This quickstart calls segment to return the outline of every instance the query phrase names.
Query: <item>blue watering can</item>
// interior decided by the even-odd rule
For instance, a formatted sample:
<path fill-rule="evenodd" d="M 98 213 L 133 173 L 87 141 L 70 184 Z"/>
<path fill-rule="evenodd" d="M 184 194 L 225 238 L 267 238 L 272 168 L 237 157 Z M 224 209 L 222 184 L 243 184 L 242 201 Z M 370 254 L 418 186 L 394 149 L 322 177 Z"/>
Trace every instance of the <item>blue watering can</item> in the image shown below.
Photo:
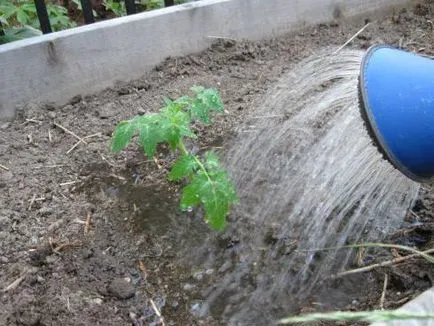
<path fill-rule="evenodd" d="M 361 68 L 359 83 L 361 111 L 366 122 L 370 134 L 383 155 L 399 170 L 408 177 L 418 182 L 429 182 L 434 181 L 434 59 L 382 45 L 378 45 L 369 48 L 363 58 Z"/>

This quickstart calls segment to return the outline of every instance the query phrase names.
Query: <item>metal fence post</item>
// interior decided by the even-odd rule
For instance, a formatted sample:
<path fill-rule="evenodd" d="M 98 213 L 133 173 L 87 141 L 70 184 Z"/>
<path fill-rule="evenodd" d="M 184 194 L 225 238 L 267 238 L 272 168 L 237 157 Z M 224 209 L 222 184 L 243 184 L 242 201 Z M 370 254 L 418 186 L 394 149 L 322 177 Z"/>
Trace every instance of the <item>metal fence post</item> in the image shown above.
<path fill-rule="evenodd" d="M 47 34 L 52 32 L 52 30 L 46 6 L 44 0 L 34 0 L 35 5 L 38 17 L 43 34 Z"/>
<path fill-rule="evenodd" d="M 84 20 L 86 24 L 94 23 L 95 21 L 93 14 L 93 11 L 92 6 L 90 0 L 80 0 L 82 7 L 83 12 Z"/>
<path fill-rule="evenodd" d="M 4 36 L 5 35 L 1 21 L 0 22 L 0 36 Z"/>
<path fill-rule="evenodd" d="M 125 4 L 127 15 L 135 14 L 137 11 L 136 12 L 135 0 L 125 0 Z"/>

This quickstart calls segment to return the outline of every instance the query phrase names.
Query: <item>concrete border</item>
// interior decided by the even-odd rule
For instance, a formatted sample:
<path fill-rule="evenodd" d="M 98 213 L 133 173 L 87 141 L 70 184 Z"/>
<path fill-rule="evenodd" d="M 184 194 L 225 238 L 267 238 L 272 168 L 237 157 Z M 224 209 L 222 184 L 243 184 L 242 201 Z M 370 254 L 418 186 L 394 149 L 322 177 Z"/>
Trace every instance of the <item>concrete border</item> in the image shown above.
<path fill-rule="evenodd" d="M 53 102 L 62 105 L 75 95 L 93 93 L 114 85 L 118 81 L 128 81 L 137 78 L 169 56 L 179 56 L 194 53 L 206 49 L 213 40 L 210 36 L 216 36 L 252 40 L 273 37 L 296 29 L 308 24 L 330 21 L 338 15 L 348 17 L 375 11 L 388 7 L 406 4 L 410 0 L 206 0 L 110 20 L 0 46 L 0 118 L 13 118 L 17 106 L 30 102 Z"/>

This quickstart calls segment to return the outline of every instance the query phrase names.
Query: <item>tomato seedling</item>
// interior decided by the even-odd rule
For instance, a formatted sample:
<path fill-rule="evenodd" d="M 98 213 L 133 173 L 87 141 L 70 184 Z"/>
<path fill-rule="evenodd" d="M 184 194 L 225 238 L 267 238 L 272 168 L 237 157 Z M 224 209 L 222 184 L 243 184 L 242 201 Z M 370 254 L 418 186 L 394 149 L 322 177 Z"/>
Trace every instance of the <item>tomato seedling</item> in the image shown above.
<path fill-rule="evenodd" d="M 120 122 L 113 134 L 111 145 L 111 152 L 118 152 L 124 149 L 132 140 L 134 136 L 138 134 L 138 145 L 142 147 L 147 157 L 152 159 L 157 149 L 157 145 L 161 143 L 167 143 L 172 151 L 179 153 L 179 157 L 173 165 L 168 176 L 169 180 L 175 182 L 186 180 L 187 184 L 182 188 L 180 204 L 181 209 L 185 210 L 203 205 L 206 221 L 214 230 L 223 230 L 226 223 L 226 218 L 230 211 L 231 206 L 238 201 L 235 188 L 227 173 L 223 168 L 216 153 L 209 151 L 200 156 L 193 154 L 187 150 L 184 141 L 185 137 L 198 138 L 191 128 L 192 122 L 198 121 L 207 125 L 211 123 L 210 113 L 215 112 L 223 112 L 223 103 L 217 90 L 194 85 L 191 89 L 195 96 L 183 96 L 175 100 L 165 99 L 165 105 L 160 112 L 137 116 L 130 120 Z"/>

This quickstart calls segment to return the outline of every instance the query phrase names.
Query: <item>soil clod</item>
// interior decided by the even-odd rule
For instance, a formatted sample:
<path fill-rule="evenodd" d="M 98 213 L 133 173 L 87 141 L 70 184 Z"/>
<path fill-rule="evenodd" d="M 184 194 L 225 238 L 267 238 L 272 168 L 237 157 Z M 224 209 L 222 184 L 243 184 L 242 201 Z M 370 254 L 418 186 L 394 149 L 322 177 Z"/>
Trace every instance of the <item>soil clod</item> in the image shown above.
<path fill-rule="evenodd" d="M 119 299 L 124 300 L 129 299 L 135 296 L 135 289 L 131 284 L 131 283 L 126 280 L 122 278 L 117 278 L 110 282 L 110 283 L 107 289 L 109 294 L 110 294 Z"/>

